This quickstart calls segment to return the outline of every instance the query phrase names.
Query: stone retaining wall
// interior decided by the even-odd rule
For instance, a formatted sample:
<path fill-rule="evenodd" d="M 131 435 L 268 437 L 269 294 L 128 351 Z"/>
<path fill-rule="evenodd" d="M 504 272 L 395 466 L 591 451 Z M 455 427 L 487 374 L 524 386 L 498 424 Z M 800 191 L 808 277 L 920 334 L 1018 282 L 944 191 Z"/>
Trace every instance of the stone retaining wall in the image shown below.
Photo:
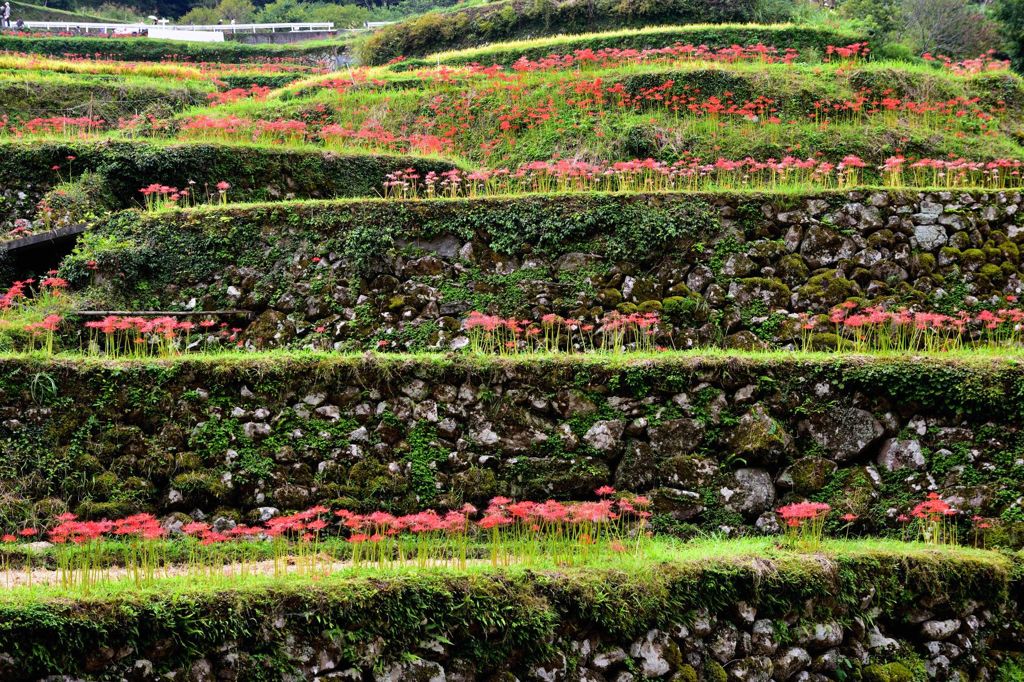
<path fill-rule="evenodd" d="M 801 335 L 797 313 L 821 314 L 848 300 L 946 312 L 1008 305 L 1005 296 L 1019 296 L 1024 288 L 1020 272 L 1021 194 L 1014 192 L 888 192 L 876 191 L 793 196 L 731 195 L 570 195 L 463 201 L 306 203 L 142 216 L 125 213 L 98 226 L 63 270 L 79 286 L 95 285 L 89 293 L 98 306 L 244 308 L 260 314 L 246 334 L 253 345 L 373 347 L 383 338 L 402 348 L 456 348 L 464 344 L 461 323 L 473 309 L 538 321 L 546 312 L 594 322 L 610 311 L 659 311 L 665 330 L 658 343 L 679 349 L 708 344 L 748 348 L 770 343 L 795 344 Z M 826 321 L 820 343 L 829 343 Z"/>
<path fill-rule="evenodd" d="M 866 360 L 824 356 L 821 360 L 665 358 L 654 362 L 576 358 L 506 361 L 473 358 L 325 357 L 120 363 L 3 361 L 0 365 L 0 479 L 13 515 L 48 517 L 63 510 L 65 499 L 77 514 L 114 517 L 142 510 L 232 522 L 262 518 L 321 502 L 363 511 L 458 507 L 467 500 L 479 505 L 498 494 L 527 499 L 586 499 L 602 484 L 653 496 L 658 527 L 667 531 L 778 532 L 774 508 L 791 500 L 818 499 L 859 517 L 852 531 L 902 532 L 897 518 L 934 490 L 963 511 L 964 539 L 969 515 L 994 517 L 991 540 L 1014 544 L 1024 488 L 1024 441 L 1020 430 L 1024 373 L 1015 363 Z M 831 532 L 848 532 L 836 519 Z"/>
<path fill-rule="evenodd" d="M 971 558 L 917 549 L 906 555 L 856 550 L 834 556 L 769 556 L 663 563 L 629 572 L 573 569 L 465 577 L 427 572 L 403 577 L 325 579 L 313 586 L 292 583 L 274 588 L 205 593 L 199 588 L 169 595 L 152 590 L 122 606 L 115 598 L 67 599 L 1 606 L 6 625 L 0 632 L 0 680 L 27 680 L 58 672 L 70 680 L 126 679 L 136 682 L 173 678 L 202 682 L 217 680 L 372 680 L 376 682 L 566 681 L 607 682 L 669 681 L 678 682 L 819 682 L 854 679 L 869 682 L 955 681 L 1013 679 L 1012 657 L 1020 655 L 1021 636 L 1014 620 L 1020 585 L 1011 575 L 1012 561 L 990 555 Z"/>

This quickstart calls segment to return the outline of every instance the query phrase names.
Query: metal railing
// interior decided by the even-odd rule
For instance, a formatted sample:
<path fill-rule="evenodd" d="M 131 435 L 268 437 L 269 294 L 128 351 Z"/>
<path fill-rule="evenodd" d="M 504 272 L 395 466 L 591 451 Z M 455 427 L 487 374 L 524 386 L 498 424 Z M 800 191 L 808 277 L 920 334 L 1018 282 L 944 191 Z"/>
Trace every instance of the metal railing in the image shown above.
<path fill-rule="evenodd" d="M 334 30 L 334 22 L 282 23 L 194 25 L 170 24 L 124 23 L 62 22 L 36 21 L 25 21 L 24 27 L 33 30 L 90 33 L 111 33 L 124 34 L 141 33 L 153 28 L 168 30 L 215 31 L 232 34 L 239 33 L 270 33 L 279 31 L 294 32 L 325 32 Z"/>

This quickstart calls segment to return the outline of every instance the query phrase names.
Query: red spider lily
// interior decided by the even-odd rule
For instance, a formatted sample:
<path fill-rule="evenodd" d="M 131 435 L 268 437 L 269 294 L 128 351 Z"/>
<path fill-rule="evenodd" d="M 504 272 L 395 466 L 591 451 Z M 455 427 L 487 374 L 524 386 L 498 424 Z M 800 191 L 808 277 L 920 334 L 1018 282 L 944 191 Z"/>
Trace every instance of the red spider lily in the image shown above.
<path fill-rule="evenodd" d="M 996 50 L 991 50 L 976 58 L 957 61 L 943 55 L 933 55 L 927 51 L 921 57 L 926 61 L 939 63 L 945 68 L 959 75 L 967 75 L 993 71 L 1004 71 L 1010 68 L 1010 61 L 995 58 Z"/>
<path fill-rule="evenodd" d="M 925 500 L 914 506 L 910 513 L 910 517 L 917 520 L 921 537 L 925 543 L 934 545 L 957 544 L 957 530 L 953 518 L 960 513 L 949 504 L 943 500 L 938 493 L 933 492 L 928 494 Z"/>
<path fill-rule="evenodd" d="M 816 549 L 820 546 L 824 532 L 824 526 L 826 518 L 831 509 L 829 504 L 818 502 L 803 501 L 781 507 L 777 511 L 783 522 L 787 537 L 791 542 L 798 543 L 811 550 Z"/>

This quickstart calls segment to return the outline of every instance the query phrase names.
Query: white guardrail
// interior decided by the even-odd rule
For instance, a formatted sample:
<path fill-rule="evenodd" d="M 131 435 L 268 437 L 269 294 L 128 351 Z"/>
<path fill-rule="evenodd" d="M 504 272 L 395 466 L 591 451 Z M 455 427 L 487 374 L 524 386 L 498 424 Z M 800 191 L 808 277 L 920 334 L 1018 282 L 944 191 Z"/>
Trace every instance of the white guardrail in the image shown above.
<path fill-rule="evenodd" d="M 291 32 L 320 32 L 331 31 L 335 28 L 333 22 L 287 23 L 198 25 L 186 25 L 131 23 L 52 22 L 40 21 L 25 21 L 23 27 L 34 30 L 94 33 L 140 34 L 157 28 L 162 31 L 217 32 L 232 34 L 237 33 L 262 33 L 282 31 Z"/>

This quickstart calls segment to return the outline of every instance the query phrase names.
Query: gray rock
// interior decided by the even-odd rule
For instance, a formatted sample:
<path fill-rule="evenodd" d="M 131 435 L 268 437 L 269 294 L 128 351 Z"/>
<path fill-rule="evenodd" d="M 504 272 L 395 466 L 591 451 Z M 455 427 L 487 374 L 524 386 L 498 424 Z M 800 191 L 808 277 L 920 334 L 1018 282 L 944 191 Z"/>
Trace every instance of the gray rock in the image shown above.
<path fill-rule="evenodd" d="M 795 674 L 803 670 L 809 666 L 811 662 L 811 656 L 805 649 L 798 647 L 791 647 L 784 650 L 774 657 L 773 661 L 774 671 L 774 678 L 782 682 L 787 680 Z"/>
<path fill-rule="evenodd" d="M 771 659 L 766 657 L 747 657 L 734 662 L 728 667 L 728 681 L 733 682 L 769 682 L 773 679 L 773 663 Z"/>
<path fill-rule="evenodd" d="M 634 642 L 630 650 L 630 655 L 640 661 L 641 672 L 648 678 L 659 677 L 668 673 L 672 668 L 665 656 L 665 648 L 667 641 L 667 636 L 657 630 L 650 630 L 643 639 Z"/>
<path fill-rule="evenodd" d="M 615 648 L 605 651 L 596 654 L 593 658 L 591 665 L 599 670 L 606 670 L 617 664 L 624 662 L 627 658 L 626 651 L 616 646 Z"/>
<path fill-rule="evenodd" d="M 724 623 L 717 628 L 707 641 L 707 647 L 712 656 L 720 663 L 724 664 L 729 662 L 735 657 L 739 638 L 739 632 L 735 626 L 730 623 Z"/>
<path fill-rule="evenodd" d="M 751 649 L 751 653 L 755 655 L 766 655 L 770 656 L 774 654 L 778 648 L 778 644 L 775 625 L 773 621 L 769 619 L 761 619 L 754 622 L 752 629 Z"/>
<path fill-rule="evenodd" d="M 622 420 L 603 420 L 594 423 L 584 436 L 584 441 L 589 445 L 602 454 L 612 454 L 623 446 L 622 437 L 626 423 Z"/>
<path fill-rule="evenodd" d="M 878 465 L 889 471 L 904 469 L 921 470 L 925 468 L 926 462 L 919 441 L 915 440 L 906 440 L 888 439 L 882 446 L 877 459 Z"/>
<path fill-rule="evenodd" d="M 946 245 L 947 241 L 947 237 L 945 229 L 939 225 L 931 224 L 916 224 L 914 228 L 913 236 L 920 248 L 927 251 L 932 251 Z"/>
<path fill-rule="evenodd" d="M 665 421 L 656 426 L 649 427 L 648 431 L 651 446 L 655 455 L 661 457 L 669 457 L 691 453 L 699 446 L 704 433 L 704 426 L 696 420 L 683 418 Z"/>
<path fill-rule="evenodd" d="M 790 454 L 794 451 L 794 442 L 792 437 L 780 423 L 769 415 L 763 406 L 755 405 L 752 409 L 741 416 L 738 422 L 727 435 L 725 445 L 739 457 L 749 460 L 757 460 L 770 463 Z"/>
<path fill-rule="evenodd" d="M 266 437 L 272 434 L 272 429 L 270 425 L 264 422 L 248 422 L 243 425 L 243 432 L 245 436 L 251 439 Z"/>
<path fill-rule="evenodd" d="M 857 248 L 853 241 L 844 237 L 835 231 L 822 225 L 813 225 L 807 230 L 800 248 L 800 254 L 811 268 L 821 268 L 835 263 L 843 259 L 852 257 L 856 253 Z"/>
<path fill-rule="evenodd" d="M 866 644 L 868 649 L 872 651 L 879 651 L 892 653 L 899 650 L 900 646 L 898 641 L 892 638 L 888 637 L 881 633 L 877 626 L 874 626 L 868 631 Z"/>
<path fill-rule="evenodd" d="M 340 419 L 341 415 L 338 407 L 334 405 L 323 405 L 315 409 L 315 413 L 332 421 L 336 421 Z"/>
<path fill-rule="evenodd" d="M 798 638 L 798 643 L 813 650 L 819 650 L 831 648 L 838 646 L 843 643 L 844 635 L 842 625 L 836 621 L 828 621 L 814 624 L 803 629 Z"/>
<path fill-rule="evenodd" d="M 278 508 L 273 507 L 259 507 L 257 510 L 257 517 L 260 522 L 265 522 L 276 516 L 280 513 Z"/>
<path fill-rule="evenodd" d="M 775 488 L 770 475 L 763 469 L 743 468 L 733 472 L 719 492 L 725 507 L 730 510 L 751 518 L 755 518 L 770 508 L 775 501 Z"/>
<path fill-rule="evenodd" d="M 871 413 L 861 409 L 849 407 L 834 407 L 824 412 L 811 416 L 807 421 L 807 429 L 812 439 L 824 448 L 825 456 L 839 462 L 844 462 L 855 459 L 880 440 L 884 434 L 884 428 Z"/>
<path fill-rule="evenodd" d="M 962 622 L 958 619 L 950 619 L 948 620 L 932 620 L 924 622 L 921 627 L 922 635 L 927 638 L 933 640 L 946 640 L 958 631 Z"/>
<path fill-rule="evenodd" d="M 405 682 L 409 680 L 415 680 L 425 682 L 446 682 L 446 676 L 444 668 L 438 663 L 421 659 L 396 664 L 374 674 L 374 682 Z"/>

